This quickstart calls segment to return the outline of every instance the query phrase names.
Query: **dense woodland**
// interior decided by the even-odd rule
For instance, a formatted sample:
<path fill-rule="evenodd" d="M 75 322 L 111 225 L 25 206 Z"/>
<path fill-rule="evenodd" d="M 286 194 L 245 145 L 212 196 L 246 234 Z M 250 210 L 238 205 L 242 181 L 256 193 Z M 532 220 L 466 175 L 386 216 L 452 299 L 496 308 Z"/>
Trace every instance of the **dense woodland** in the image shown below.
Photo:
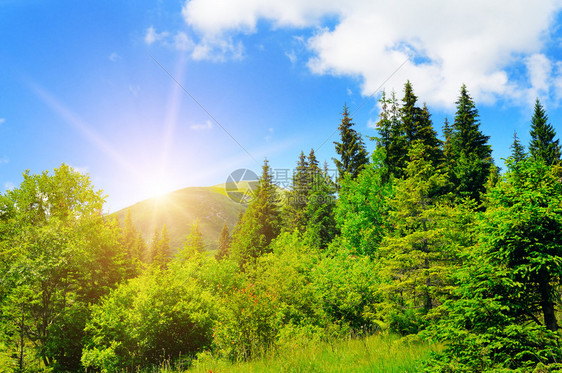
<path fill-rule="evenodd" d="M 267 160 L 252 201 L 230 233 L 225 224 L 215 256 L 208 255 L 196 223 L 180 251 L 171 252 L 165 226 L 146 244 L 129 217 L 122 224 L 103 213 L 104 196 L 92 186 L 89 178 L 64 165 L 52 171 L 36 175 L 25 173 L 22 184 L 0 196 L 0 371 L 146 371 L 166 364 L 183 368 L 208 355 L 231 361 L 248 360 L 284 346 L 332 338 L 361 337 L 377 333 L 390 333 L 443 346 L 424 365 L 429 372 L 536 371 L 544 372 L 562 370 L 561 336 L 558 330 L 562 267 L 562 172 L 558 139 L 539 100 L 529 117 L 531 141 L 525 148 L 514 134 L 512 154 L 500 171 L 493 161 L 489 137 L 482 133 L 477 108 L 465 85 L 460 90 L 453 119 L 443 124 L 440 140 L 427 107 L 420 104 L 409 81 L 400 100 L 393 94 L 382 94 L 378 130 L 370 140 L 355 131 L 348 109 L 344 107 L 334 161 L 340 173 L 336 181 L 329 178 L 326 165 L 320 166 L 313 150 L 298 157 L 290 191 L 275 187 Z M 364 141 L 375 141 L 376 151 L 367 153 Z"/>

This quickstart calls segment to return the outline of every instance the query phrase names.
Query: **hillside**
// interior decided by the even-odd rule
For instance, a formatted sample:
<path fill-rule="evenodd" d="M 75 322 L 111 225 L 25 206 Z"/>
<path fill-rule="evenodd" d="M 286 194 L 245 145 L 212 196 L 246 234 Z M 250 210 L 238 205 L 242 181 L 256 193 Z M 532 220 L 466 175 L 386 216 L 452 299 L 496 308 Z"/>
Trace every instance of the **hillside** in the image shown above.
<path fill-rule="evenodd" d="M 209 250 L 215 250 L 217 246 L 217 241 L 224 222 L 231 231 L 238 218 L 239 213 L 245 209 L 245 205 L 235 202 L 227 196 L 224 184 L 211 187 L 191 187 L 178 190 L 165 195 L 145 200 L 123 209 L 115 213 L 120 222 L 124 222 L 128 210 L 130 210 L 133 223 L 142 233 L 148 244 L 156 229 L 160 230 L 165 223 L 169 234 L 171 247 L 175 249 L 180 248 L 189 232 L 192 224 L 198 218 L 201 231 Z"/>

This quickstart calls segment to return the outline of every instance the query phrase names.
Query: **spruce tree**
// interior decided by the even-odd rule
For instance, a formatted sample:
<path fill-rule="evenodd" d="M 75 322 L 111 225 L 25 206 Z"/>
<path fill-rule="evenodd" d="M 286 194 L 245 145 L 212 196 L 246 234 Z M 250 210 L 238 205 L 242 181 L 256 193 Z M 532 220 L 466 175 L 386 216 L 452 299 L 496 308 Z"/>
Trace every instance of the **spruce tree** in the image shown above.
<path fill-rule="evenodd" d="M 299 158 L 297 162 L 297 166 L 293 175 L 292 189 L 286 193 L 287 197 L 287 201 L 283 209 L 284 230 L 291 231 L 295 229 L 302 231 L 306 225 L 306 207 L 308 200 L 309 187 L 308 164 L 305 154 L 301 151 Z"/>
<path fill-rule="evenodd" d="M 457 109 L 451 133 L 451 155 L 446 166 L 450 170 L 449 175 L 450 180 L 453 185 L 454 192 L 457 197 L 468 197 L 478 202 L 480 198 L 481 193 L 485 191 L 485 187 L 493 162 L 491 156 L 492 151 L 491 147 L 488 143 L 489 137 L 482 134 L 480 130 L 479 114 L 473 101 L 469 95 L 466 86 L 462 85 L 459 98 L 456 103 Z"/>
<path fill-rule="evenodd" d="M 255 197 L 251 202 L 242 217 L 233 233 L 231 244 L 231 257 L 234 259 L 243 267 L 268 251 L 268 246 L 272 240 L 276 237 L 279 232 L 279 200 L 276 187 L 273 183 L 273 178 L 267 158 L 262 166 L 262 172 L 256 192 Z"/>
<path fill-rule="evenodd" d="M 333 158 L 338 171 L 338 178 L 341 179 L 344 174 L 349 174 L 352 178 L 356 177 L 364 166 L 369 163 L 368 154 L 360 134 L 353 129 L 354 124 L 350 115 L 347 105 L 344 105 L 343 117 L 339 127 L 341 142 L 334 142 L 335 146 L 336 152 L 340 157 L 339 159 Z"/>
<path fill-rule="evenodd" d="M 561 150 L 558 139 L 554 140 L 556 134 L 554 129 L 551 124 L 548 123 L 548 117 L 539 100 L 536 99 L 534 110 L 534 114 L 531 121 L 531 140 L 529 146 L 529 152 L 532 158 L 537 159 L 542 159 L 547 165 L 551 165 L 560 161 L 561 154 Z"/>
<path fill-rule="evenodd" d="M 522 161 L 526 159 L 526 155 L 524 147 L 520 142 L 516 132 L 515 130 L 513 137 L 513 142 L 510 148 L 512 151 L 511 153 L 512 163 L 515 168 L 519 167 L 518 166 Z"/>
<path fill-rule="evenodd" d="M 205 249 L 205 245 L 201 231 L 199 227 L 199 221 L 195 220 L 191 227 L 190 232 L 186 238 L 182 248 L 178 254 L 178 258 L 185 261 L 195 257 L 203 253 Z"/>
<path fill-rule="evenodd" d="M 389 182 L 391 174 L 395 177 L 401 177 L 403 164 L 401 163 L 403 160 L 404 137 L 401 133 L 400 117 L 399 112 L 399 106 L 394 92 L 392 92 L 391 97 L 388 99 L 384 90 L 380 100 L 381 110 L 377 124 L 378 137 L 375 138 L 377 144 L 377 148 L 383 148 L 385 153 L 384 162 L 386 166 L 386 171 L 383 182 Z"/>
<path fill-rule="evenodd" d="M 226 258 L 229 256 L 230 238 L 231 240 L 227 224 L 226 226 L 226 222 L 223 226 L 223 227 L 219 236 L 218 243 L 218 250 L 216 255 L 215 256 L 217 260 L 221 260 Z"/>
<path fill-rule="evenodd" d="M 399 176 L 404 176 L 405 167 L 408 161 L 408 153 L 415 142 L 419 140 L 424 144 L 429 155 L 429 158 L 436 167 L 441 160 L 442 155 L 440 147 L 442 142 L 437 138 L 437 134 L 433 127 L 428 108 L 424 105 L 423 109 L 416 106 L 417 101 L 417 97 L 414 93 L 411 83 L 408 80 L 404 89 L 403 106 L 399 109 L 400 115 L 401 132 L 405 138 L 402 144 L 402 149 L 398 152 L 400 156 L 399 166 L 402 171 Z"/>
<path fill-rule="evenodd" d="M 166 269 L 167 265 L 170 260 L 171 253 L 171 249 L 169 243 L 169 238 L 166 226 L 167 225 L 163 225 L 161 231 L 155 230 L 150 249 L 151 253 L 152 260 L 152 264 L 161 268 Z"/>

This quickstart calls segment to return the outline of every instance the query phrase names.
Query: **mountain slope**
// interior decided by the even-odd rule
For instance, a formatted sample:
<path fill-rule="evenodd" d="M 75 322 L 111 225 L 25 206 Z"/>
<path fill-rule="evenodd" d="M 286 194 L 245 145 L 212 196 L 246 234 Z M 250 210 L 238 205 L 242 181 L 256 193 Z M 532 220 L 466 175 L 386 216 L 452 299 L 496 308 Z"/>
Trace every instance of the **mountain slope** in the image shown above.
<path fill-rule="evenodd" d="M 229 198 L 223 184 L 211 187 L 190 187 L 175 191 L 162 196 L 145 200 L 114 213 L 122 224 L 125 220 L 127 211 L 130 210 L 132 221 L 136 228 L 141 231 L 148 245 L 156 229 L 160 230 L 165 223 L 169 234 L 171 248 L 176 249 L 181 247 L 193 223 L 197 218 L 208 250 L 213 250 L 217 248 L 219 234 L 225 222 L 231 232 L 236 223 L 240 212 L 245 210 L 245 205 L 236 202 Z"/>

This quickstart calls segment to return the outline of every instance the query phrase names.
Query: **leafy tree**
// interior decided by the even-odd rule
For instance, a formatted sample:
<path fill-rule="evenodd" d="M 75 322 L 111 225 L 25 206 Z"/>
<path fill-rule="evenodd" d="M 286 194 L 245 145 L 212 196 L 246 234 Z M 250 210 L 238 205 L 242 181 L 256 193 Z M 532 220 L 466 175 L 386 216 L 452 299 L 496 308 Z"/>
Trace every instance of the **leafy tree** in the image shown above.
<path fill-rule="evenodd" d="M 556 134 L 554 129 L 551 124 L 548 123 L 548 117 L 543 107 L 538 99 L 536 99 L 534 110 L 534 114 L 531 121 L 531 140 L 529 146 L 529 154 L 535 159 L 542 159 L 546 164 L 551 165 L 560 161 L 561 151 L 558 139 L 554 140 Z"/>
<path fill-rule="evenodd" d="M 233 259 L 243 266 L 247 263 L 256 259 L 264 253 L 268 251 L 268 246 L 272 239 L 276 237 L 279 232 L 279 212 L 278 197 L 276 187 L 273 183 L 273 179 L 268 161 L 266 159 L 262 168 L 262 174 L 255 195 L 255 197 L 249 205 L 233 233 L 231 244 L 231 255 Z"/>
<path fill-rule="evenodd" d="M 216 255 L 216 260 L 221 260 L 227 258 L 229 255 L 229 250 L 231 238 L 229 232 L 226 222 L 223 226 L 223 227 L 219 236 L 218 243 L 218 251 Z"/>
<path fill-rule="evenodd" d="M 453 185 L 453 189 L 456 196 L 460 198 L 468 197 L 476 201 L 480 201 L 480 194 L 484 192 L 487 179 L 490 173 L 493 162 L 491 156 L 491 147 L 487 144 L 489 137 L 482 134 L 480 130 L 480 125 L 478 112 L 472 99 L 469 95 L 466 86 L 463 84 L 457 103 L 457 109 L 451 133 L 451 150 L 447 160 L 449 172 L 449 178 Z"/>
<path fill-rule="evenodd" d="M 82 360 L 85 367 L 106 371 L 133 371 L 145 369 L 153 369 L 167 361 L 179 366 L 185 359 L 210 346 L 212 339 L 212 330 L 217 310 L 217 299 L 207 290 L 202 288 L 194 278 L 189 266 L 175 266 L 173 270 L 164 271 L 157 269 L 123 284 L 102 300 L 101 304 L 93 306 L 92 317 L 86 327 L 88 342 L 83 351 Z"/>
<path fill-rule="evenodd" d="M 341 142 L 334 142 L 335 146 L 336 152 L 340 157 L 339 159 L 333 158 L 337 168 L 340 180 L 346 174 L 350 175 L 352 179 L 358 175 L 360 171 L 369 161 L 366 149 L 360 134 L 352 128 L 354 124 L 349 116 L 348 106 L 344 106 L 343 118 L 339 127 Z"/>
<path fill-rule="evenodd" d="M 89 305 L 96 302 L 123 278 L 122 262 L 123 254 L 119 245 L 120 231 L 116 222 L 105 218 L 101 213 L 104 201 L 101 191 L 94 190 L 88 177 L 63 164 L 52 173 L 46 172 L 36 175 L 25 172 L 21 186 L 9 191 L 3 199 L 2 227 L 0 260 L 1 266 L 1 314 L 4 331 L 8 331 L 11 349 L 20 367 L 36 367 L 58 371 L 78 371 L 81 367 L 80 356 L 84 334 L 83 328 L 89 316 Z"/>
<path fill-rule="evenodd" d="M 349 176 L 344 178 L 341 183 L 338 199 L 335 208 L 335 219 L 338 227 L 341 232 L 340 238 L 352 253 L 374 257 L 381 241 L 386 232 L 387 215 L 388 211 L 387 199 L 392 195 L 392 185 L 385 182 L 387 171 L 384 159 L 385 153 L 383 149 L 379 147 L 373 154 L 372 161 L 356 179 L 352 180 Z"/>

